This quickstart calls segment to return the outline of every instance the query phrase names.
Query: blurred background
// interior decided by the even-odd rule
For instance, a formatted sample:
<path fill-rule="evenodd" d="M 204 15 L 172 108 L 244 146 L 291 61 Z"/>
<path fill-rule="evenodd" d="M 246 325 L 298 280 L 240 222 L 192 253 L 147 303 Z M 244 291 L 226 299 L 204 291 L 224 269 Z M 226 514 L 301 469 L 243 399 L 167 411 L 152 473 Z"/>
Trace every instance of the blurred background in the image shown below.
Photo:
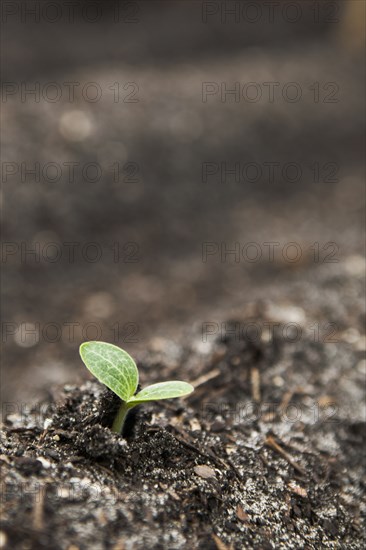
<path fill-rule="evenodd" d="M 99 339 L 118 344 L 139 357 L 149 348 L 159 350 L 170 341 L 177 342 L 194 327 L 199 341 L 202 322 L 224 322 L 232 313 L 245 315 L 256 304 L 275 304 L 288 320 L 302 320 L 302 311 L 309 324 L 328 311 L 339 332 L 351 324 L 360 339 L 364 320 L 359 287 L 347 287 L 347 277 L 362 277 L 364 267 L 363 230 L 364 68 L 364 2 L 357 0 L 322 2 L 201 2 L 197 1 L 6 2 L 2 3 L 2 134 L 3 398 L 7 401 L 37 398 L 54 383 L 72 382 L 84 375 L 77 348 L 84 339 Z M 268 242 L 276 243 L 274 257 L 269 256 Z M 239 258 L 225 252 L 239 249 Z"/>

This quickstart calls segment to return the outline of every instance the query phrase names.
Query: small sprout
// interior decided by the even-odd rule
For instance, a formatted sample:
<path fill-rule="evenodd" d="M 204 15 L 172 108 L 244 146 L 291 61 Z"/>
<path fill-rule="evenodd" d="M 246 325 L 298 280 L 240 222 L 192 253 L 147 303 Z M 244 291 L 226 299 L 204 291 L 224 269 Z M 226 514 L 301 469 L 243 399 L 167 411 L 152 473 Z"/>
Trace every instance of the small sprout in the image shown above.
<path fill-rule="evenodd" d="M 123 428 L 126 417 L 130 409 L 142 403 L 163 399 L 175 398 L 185 396 L 191 393 L 194 389 L 192 385 L 182 381 L 170 381 L 158 383 L 149 386 L 136 393 L 138 385 L 139 378 L 137 366 L 132 358 L 127 352 L 116 346 L 108 343 L 96 341 L 84 342 L 80 347 L 80 355 L 84 363 L 91 373 L 102 383 L 114 392 L 122 401 L 121 405 L 112 426 L 112 431 L 118 433 L 122 433 Z"/>

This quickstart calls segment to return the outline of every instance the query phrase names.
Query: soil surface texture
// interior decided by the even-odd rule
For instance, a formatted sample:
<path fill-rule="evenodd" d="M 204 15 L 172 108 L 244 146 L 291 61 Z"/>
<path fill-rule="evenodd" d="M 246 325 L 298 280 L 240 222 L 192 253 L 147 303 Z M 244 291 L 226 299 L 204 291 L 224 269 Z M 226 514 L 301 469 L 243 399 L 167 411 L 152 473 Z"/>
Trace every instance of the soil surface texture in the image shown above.
<path fill-rule="evenodd" d="M 331 337 L 315 341 L 313 335 L 299 339 L 294 333 L 283 338 L 278 311 L 271 302 L 258 302 L 225 324 L 225 335 L 204 340 L 191 328 L 178 343 L 156 338 L 139 365 L 142 382 L 179 378 L 192 381 L 196 391 L 185 399 L 162 401 L 139 408 L 128 420 L 125 437 L 114 434 L 109 429 L 118 406 L 118 397 L 93 380 L 51 391 L 49 399 L 29 410 L 9 414 L 5 422 L 1 460 L 4 473 L 2 531 L 11 548 L 98 549 L 167 549 L 318 548 L 341 548 L 356 549 L 364 547 L 364 462 L 362 450 L 365 434 L 362 387 L 365 366 L 362 357 L 362 341 L 355 330 L 345 326 L 335 342 Z M 247 328 L 277 325 L 269 335 L 259 338 Z M 354 276 L 354 291 L 360 281 Z"/>

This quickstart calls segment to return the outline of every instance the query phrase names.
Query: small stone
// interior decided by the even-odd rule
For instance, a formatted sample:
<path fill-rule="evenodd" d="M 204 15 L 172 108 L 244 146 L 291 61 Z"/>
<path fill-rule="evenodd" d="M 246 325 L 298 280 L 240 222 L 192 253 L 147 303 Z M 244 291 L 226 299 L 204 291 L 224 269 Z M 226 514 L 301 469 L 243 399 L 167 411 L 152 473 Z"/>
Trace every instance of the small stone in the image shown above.
<path fill-rule="evenodd" d="M 201 426 L 197 419 L 193 419 L 189 421 L 191 430 L 194 431 L 201 431 Z"/>
<path fill-rule="evenodd" d="M 347 273 L 356 277 L 363 277 L 365 270 L 366 262 L 364 257 L 360 255 L 352 255 L 347 257 L 344 261 L 344 266 Z"/>
<path fill-rule="evenodd" d="M 43 457 L 37 457 L 37 460 L 42 463 L 43 468 L 48 469 L 51 467 L 51 462 L 50 462 L 46 459 Z"/>
<path fill-rule="evenodd" d="M 348 328 L 348 329 L 341 333 L 341 336 L 342 340 L 350 344 L 355 344 L 359 341 L 361 337 L 359 332 L 357 329 L 353 328 Z"/>
<path fill-rule="evenodd" d="M 84 310 L 86 314 L 92 317 L 96 317 L 100 318 L 105 319 L 111 316 L 113 312 L 115 307 L 114 302 L 112 295 L 106 292 L 98 292 L 90 295 L 86 300 L 84 306 Z"/>
<path fill-rule="evenodd" d="M 70 496 L 70 488 L 64 487 L 58 487 L 57 492 L 57 496 L 62 499 L 68 499 Z"/>
<path fill-rule="evenodd" d="M 236 514 L 239 520 L 243 522 L 247 522 L 249 519 L 249 517 L 247 513 L 243 510 L 242 506 L 238 505 L 236 510 Z"/>
<path fill-rule="evenodd" d="M 49 418 L 47 419 L 45 419 L 44 422 L 43 427 L 45 431 L 47 429 L 52 425 L 53 421 L 53 420 Z"/>
<path fill-rule="evenodd" d="M 273 321 L 277 321 L 281 323 L 296 323 L 302 325 L 306 322 L 306 316 L 305 312 L 302 308 L 285 304 L 269 304 L 267 313 L 269 318 Z"/>
<path fill-rule="evenodd" d="M 39 329 L 35 323 L 29 322 L 22 322 L 19 326 L 14 335 L 14 341 L 17 346 L 25 348 L 29 348 L 34 346 L 39 343 L 40 338 L 40 334 Z"/>
<path fill-rule="evenodd" d="M 304 498 L 307 498 L 308 495 L 306 489 L 297 485 L 297 484 L 293 482 L 289 482 L 289 487 L 293 493 Z"/>
<path fill-rule="evenodd" d="M 214 470 L 208 466 L 204 465 L 199 465 L 194 467 L 194 472 L 200 477 L 204 479 L 207 479 L 216 478 L 216 474 Z"/>
<path fill-rule="evenodd" d="M 229 455 L 229 456 L 235 452 L 236 448 L 236 446 L 234 445 L 227 445 L 225 448 L 227 455 Z"/>
<path fill-rule="evenodd" d="M 83 111 L 79 110 L 66 111 L 61 117 L 59 124 L 59 129 L 64 138 L 68 141 L 76 142 L 85 140 L 91 133 L 93 129 L 93 125 L 91 120 L 87 113 Z"/>
<path fill-rule="evenodd" d="M 283 387 L 285 383 L 284 379 L 280 376 L 279 377 L 278 375 L 273 378 L 273 384 L 278 387 Z"/>
<path fill-rule="evenodd" d="M 0 532 L 0 548 L 5 548 L 7 543 L 7 536 L 5 532 L 1 531 Z"/>

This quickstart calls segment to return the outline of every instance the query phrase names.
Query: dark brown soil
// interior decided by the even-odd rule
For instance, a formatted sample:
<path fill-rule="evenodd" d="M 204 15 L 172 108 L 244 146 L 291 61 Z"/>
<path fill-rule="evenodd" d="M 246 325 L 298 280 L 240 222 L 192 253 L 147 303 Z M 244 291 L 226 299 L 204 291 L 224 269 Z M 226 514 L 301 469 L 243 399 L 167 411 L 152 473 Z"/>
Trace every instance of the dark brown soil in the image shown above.
<path fill-rule="evenodd" d="M 347 369 L 360 354 L 350 342 L 317 343 L 308 338 L 292 344 L 275 332 L 272 340 L 266 341 L 228 336 L 212 342 L 199 351 L 197 335 L 192 332 L 190 345 L 165 346 L 140 365 L 143 379 L 156 374 L 161 380 L 178 376 L 196 383 L 196 391 L 183 401 L 167 401 L 141 407 L 129 422 L 127 440 L 108 430 L 119 400 L 93 380 L 80 386 L 65 386 L 60 396 L 23 414 L 10 416 L 5 425 L 1 459 L 4 473 L 2 530 L 11 548 L 98 549 L 166 549 L 197 548 L 201 549 L 252 548 L 364 548 L 364 463 L 362 454 L 365 432 L 356 387 L 362 380 L 360 368 Z M 258 323 L 271 320 L 264 316 L 255 318 Z"/>
<path fill-rule="evenodd" d="M 76 18 L 74 23 L 23 22 L 15 14 L 3 28 L 3 82 L 34 83 L 96 82 L 104 89 L 101 102 L 86 102 L 79 89 L 72 103 L 63 95 L 58 102 L 22 100 L 20 94 L 11 95 L 1 106 L 8 131 L 4 132 L 3 160 L 31 169 L 34 163 L 99 163 L 104 172 L 98 182 L 85 181 L 79 169 L 71 184 L 64 169 L 58 183 L 17 174 L 3 182 L 3 240 L 19 250 L 5 258 L 3 283 L 4 355 L 0 549 L 13 550 L 122 550 L 363 549 L 365 545 L 365 470 L 364 455 L 365 401 L 364 213 L 362 202 L 364 195 L 364 51 L 350 20 L 361 20 L 359 1 L 297 2 L 305 15 L 296 24 L 277 16 L 275 22 L 223 22 L 219 13 L 207 24 L 202 21 L 202 1 L 140 1 L 138 23 L 110 22 L 117 1 L 100 1 L 107 13 L 96 25 Z M 141 407 L 129 421 L 125 439 L 109 432 L 117 400 L 88 376 L 77 353 L 81 342 L 96 336 L 84 331 L 89 323 L 102 329 L 98 339 L 118 344 L 137 358 L 143 385 L 176 377 L 194 383 L 197 390 L 185 400 L 172 400 Z M 300 102 L 285 102 L 280 90 L 274 102 L 221 101 L 219 95 L 206 103 L 201 99 L 204 81 L 227 86 L 249 83 L 279 82 L 279 89 L 296 82 L 304 94 Z M 257 181 L 214 178 L 203 182 L 202 165 L 207 162 L 261 166 L 263 172 Z M 208 242 L 228 248 L 254 242 L 264 253 L 258 261 L 223 259 L 219 253 L 204 262 L 201 247 Z M 77 110 L 91 123 L 91 133 L 76 143 L 62 130 L 65 116 Z M 114 103 L 110 88 L 114 82 L 139 84 L 138 103 Z M 78 252 L 73 262 L 67 258 L 65 243 L 76 243 L 80 249 L 94 241 L 104 250 L 100 261 L 89 262 Z M 20 253 L 22 245 L 30 249 L 56 243 L 65 254 L 56 262 Z M 138 181 L 113 180 L 114 162 L 138 165 Z M 299 261 L 287 262 L 280 250 L 293 241 L 303 250 Z M 299 165 L 303 176 L 296 183 L 283 176 L 282 168 L 290 162 Z M 127 242 L 138 248 L 137 262 L 126 262 L 122 251 Z M 22 331 L 39 324 L 39 340 L 24 340 Z M 62 328 L 62 335 L 53 341 L 43 329 L 51 324 Z M 272 182 L 264 168 L 269 162 L 281 165 Z M 328 85 L 338 86 L 337 101 L 327 103 Z M 206 343 L 202 329 L 207 322 L 217 329 Z M 267 242 L 279 242 L 276 257 L 269 260 Z M 329 262 L 329 244 L 336 250 L 335 261 Z M 314 7 L 320 7 L 320 21 L 314 20 Z M 115 245 L 120 246 L 121 257 L 115 262 Z M 73 338 L 65 329 L 77 325 Z M 136 327 L 135 339 L 125 328 Z M 318 83 L 320 100 L 313 98 Z M 336 12 L 338 23 L 328 19 Z"/>

